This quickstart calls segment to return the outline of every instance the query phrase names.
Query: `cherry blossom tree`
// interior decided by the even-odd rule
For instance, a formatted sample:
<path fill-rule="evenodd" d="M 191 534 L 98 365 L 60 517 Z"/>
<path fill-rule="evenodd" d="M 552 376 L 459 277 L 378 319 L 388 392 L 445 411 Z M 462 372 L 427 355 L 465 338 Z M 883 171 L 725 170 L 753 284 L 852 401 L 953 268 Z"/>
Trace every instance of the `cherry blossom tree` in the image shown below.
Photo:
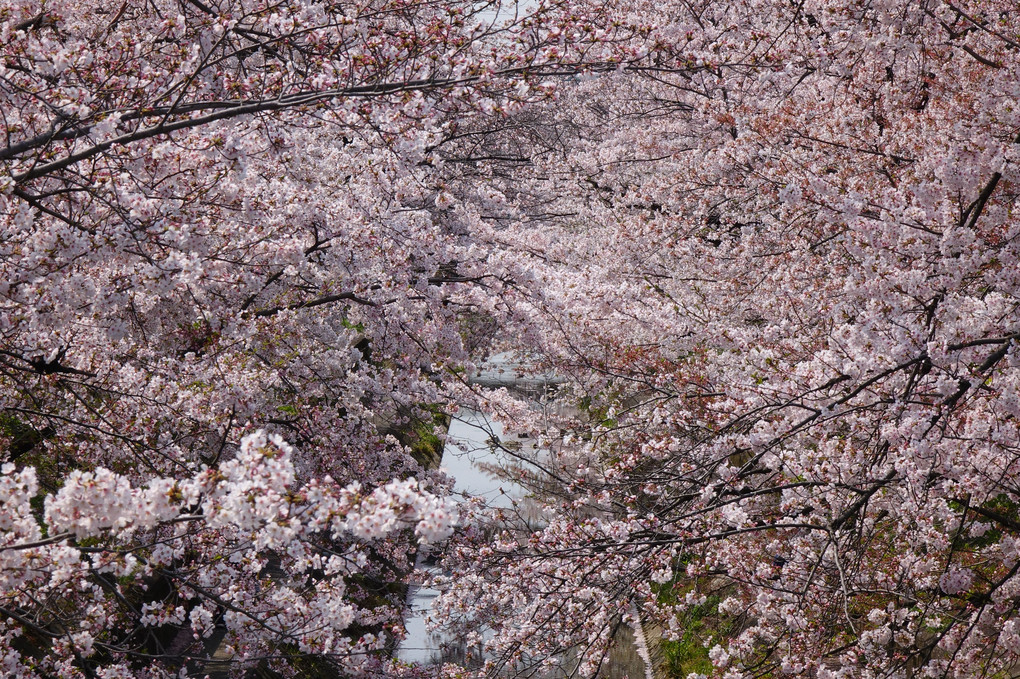
<path fill-rule="evenodd" d="M 128 0 L 108 6 L 62 0 L 7 0 L 0 4 L 0 163 L 0 585 L 0 666 L 5 676 L 157 677 L 210 671 L 210 658 L 237 673 L 256 667 L 292 674 L 323 667 L 353 675 L 384 671 L 401 626 L 404 581 L 416 547 L 446 537 L 458 516 L 443 496 L 445 480 L 414 457 L 414 440 L 429 439 L 450 404 L 475 398 L 461 371 L 474 353 L 484 352 L 493 316 L 506 272 L 486 265 L 494 246 L 486 209 L 502 199 L 476 185 L 468 194 L 453 186 L 461 140 L 550 92 L 549 78 L 614 67 L 632 52 L 620 35 L 641 33 L 630 25 L 589 26 L 575 36 L 580 20 L 540 6 L 530 16 L 498 3 L 371 1 L 344 4 L 253 0 Z"/>
<path fill-rule="evenodd" d="M 1017 179 L 1020 18 L 1007 2 L 757 2 L 620 4 L 620 20 L 648 22 L 655 47 L 637 69 L 578 80 L 553 104 L 528 109 L 544 126 L 518 154 L 529 161 L 508 176 L 525 217 L 502 237 L 527 256 L 534 286 L 514 288 L 522 309 L 522 332 L 572 385 L 560 395 L 585 415 L 544 432 L 552 454 L 531 481 L 548 499 L 548 528 L 525 536 L 508 529 L 486 544 L 465 543 L 452 563 L 461 563 L 440 608 L 465 633 L 487 627 L 492 664 L 522 671 L 574 653 L 593 674 L 614 627 L 635 610 L 679 639 L 691 618 L 709 609 L 717 628 L 702 638 L 714 673 L 723 676 L 997 676 L 1020 662 L 1018 528 L 1018 263 Z"/>
<path fill-rule="evenodd" d="M 751 0 L 513 5 L 377 0 L 349 3 L 163 0 L 97 7 L 69 0 L 0 2 L 0 106 L 4 135 L 0 158 L 0 501 L 0 667 L 11 676 L 157 677 L 210 671 L 212 654 L 237 674 L 256 666 L 294 675 L 324 667 L 350 675 L 403 671 L 385 658 L 400 629 L 401 587 L 414 546 L 446 539 L 463 516 L 444 498 L 445 480 L 415 460 L 407 432 L 432 435 L 436 415 L 460 402 L 495 411 L 511 431 L 543 437 L 551 457 L 521 479 L 547 500 L 547 527 L 531 534 L 496 523 L 455 535 L 440 615 L 490 652 L 487 670 L 525 674 L 573 656 L 580 674 L 596 674 L 615 629 L 638 616 L 681 638 L 692 615 L 710 608 L 719 628 L 705 640 L 714 674 L 730 677 L 794 673 L 823 677 L 1000 676 L 1020 663 L 1017 303 L 1018 271 L 1016 202 L 1020 17 L 1002 0 Z M 504 348 L 524 349 L 569 381 L 557 397 L 581 414 L 548 425 L 506 393 L 486 393 L 465 379 L 473 358 Z"/>

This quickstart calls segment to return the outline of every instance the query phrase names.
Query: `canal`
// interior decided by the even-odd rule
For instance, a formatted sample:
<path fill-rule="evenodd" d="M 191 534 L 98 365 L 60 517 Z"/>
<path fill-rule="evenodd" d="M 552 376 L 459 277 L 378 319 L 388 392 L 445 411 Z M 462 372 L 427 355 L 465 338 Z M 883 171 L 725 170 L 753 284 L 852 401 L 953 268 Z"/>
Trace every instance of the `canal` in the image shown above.
<path fill-rule="evenodd" d="M 505 440 L 502 427 L 482 413 L 462 410 L 452 421 L 440 466 L 455 480 L 453 493 L 456 499 L 482 498 L 491 512 L 514 507 L 513 515 L 521 522 L 519 530 L 533 530 L 541 527 L 542 517 L 539 504 L 527 491 L 500 472 L 522 464 L 521 460 L 540 459 L 544 453 L 532 439 Z M 440 629 L 431 629 L 427 623 L 432 604 L 440 592 L 427 586 L 411 584 L 408 594 L 409 614 L 404 623 L 408 633 L 396 652 L 399 660 L 438 668 L 444 663 L 465 664 L 471 651 L 478 657 L 477 649 L 470 649 Z M 641 631 L 624 625 L 616 637 L 611 655 L 599 674 L 602 679 L 644 679 L 651 676 L 647 651 Z M 419 560 L 412 582 L 425 582 L 437 567 L 432 559 Z M 562 665 L 546 674 L 546 679 L 572 676 L 577 659 L 564 657 Z M 518 371 L 504 365 L 490 370 L 488 377 L 513 382 Z M 514 451 L 512 458 L 505 453 L 509 448 Z"/>

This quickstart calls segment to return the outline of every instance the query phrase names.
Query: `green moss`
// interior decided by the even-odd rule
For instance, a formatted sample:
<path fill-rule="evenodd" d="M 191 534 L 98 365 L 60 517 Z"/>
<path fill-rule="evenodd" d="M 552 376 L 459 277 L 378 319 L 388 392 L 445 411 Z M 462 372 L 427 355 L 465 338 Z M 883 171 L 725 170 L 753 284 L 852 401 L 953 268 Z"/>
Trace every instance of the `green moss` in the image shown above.
<path fill-rule="evenodd" d="M 414 459 L 425 468 L 434 468 L 438 466 L 442 457 L 444 444 L 442 438 L 436 432 L 445 430 L 449 427 L 450 419 L 440 407 L 435 405 L 425 405 L 419 411 L 409 416 L 407 422 L 396 430 L 394 434 L 401 443 L 409 448 Z"/>
<path fill-rule="evenodd" d="M 732 634 L 734 625 L 731 620 L 719 613 L 718 606 L 721 600 L 720 595 L 709 596 L 703 604 L 689 608 L 683 615 L 680 627 L 684 630 L 681 638 L 674 641 L 662 640 L 661 645 L 667 676 L 683 679 L 691 673 L 711 675 L 713 671 L 713 666 L 709 658 L 709 649 Z"/>
<path fill-rule="evenodd" d="M 363 323 L 359 322 L 353 322 L 346 318 L 342 318 L 341 321 L 342 326 L 346 329 L 353 330 L 357 332 L 362 333 L 366 331 L 366 327 Z"/>
<path fill-rule="evenodd" d="M 713 667 L 708 655 L 708 651 L 696 637 L 689 632 L 685 632 L 683 637 L 676 641 L 662 641 L 662 648 L 666 671 L 668 676 L 683 679 L 693 672 L 706 675 L 712 674 Z"/>

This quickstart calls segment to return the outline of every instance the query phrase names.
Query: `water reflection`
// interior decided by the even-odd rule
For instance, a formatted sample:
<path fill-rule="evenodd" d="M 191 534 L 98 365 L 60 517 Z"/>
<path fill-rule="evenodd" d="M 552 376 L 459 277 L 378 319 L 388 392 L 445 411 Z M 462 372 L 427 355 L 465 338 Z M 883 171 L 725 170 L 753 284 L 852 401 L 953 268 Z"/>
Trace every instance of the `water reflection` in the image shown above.
<path fill-rule="evenodd" d="M 502 442 L 503 428 L 476 411 L 463 410 L 452 420 L 442 459 L 441 466 L 454 481 L 453 496 L 461 499 L 483 498 L 489 507 L 507 509 L 534 506 L 523 487 L 504 478 L 498 472 L 501 461 L 496 444 Z M 431 665 L 451 662 L 470 668 L 481 663 L 480 649 L 469 649 L 440 633 L 428 631 L 426 624 L 427 616 L 439 591 L 428 587 L 412 584 L 408 592 L 409 614 L 405 621 L 407 636 L 398 648 L 397 659 Z M 415 581 L 425 581 L 436 572 L 435 566 L 420 560 L 416 567 Z M 531 450 L 537 450 L 532 443 L 527 443 Z M 529 513 L 537 517 L 537 512 L 533 509 Z"/>
<path fill-rule="evenodd" d="M 490 508 L 514 511 L 520 519 L 522 529 L 533 530 L 541 526 L 542 518 L 540 508 L 525 488 L 507 478 L 504 470 L 527 465 L 527 460 L 541 460 L 548 454 L 529 439 L 516 439 L 505 441 L 503 428 L 481 413 L 462 410 L 452 422 L 441 465 L 455 481 L 453 495 L 462 498 L 483 498 Z M 480 647 L 468 647 L 459 640 L 427 629 L 426 621 L 434 599 L 440 594 L 436 589 L 413 584 L 408 592 L 409 614 L 405 622 L 407 636 L 397 650 L 397 658 L 404 661 L 437 666 L 443 663 L 453 663 L 470 668 L 479 667 L 483 660 Z M 645 679 L 648 665 L 642 657 L 632 629 L 624 624 L 617 635 L 611 653 L 598 675 L 605 679 Z M 544 669 L 540 675 L 528 675 L 547 679 L 571 677 L 576 669 L 578 659 L 564 657 L 558 666 Z M 416 565 L 416 582 L 424 581 L 437 570 L 429 561 L 423 561 Z"/>

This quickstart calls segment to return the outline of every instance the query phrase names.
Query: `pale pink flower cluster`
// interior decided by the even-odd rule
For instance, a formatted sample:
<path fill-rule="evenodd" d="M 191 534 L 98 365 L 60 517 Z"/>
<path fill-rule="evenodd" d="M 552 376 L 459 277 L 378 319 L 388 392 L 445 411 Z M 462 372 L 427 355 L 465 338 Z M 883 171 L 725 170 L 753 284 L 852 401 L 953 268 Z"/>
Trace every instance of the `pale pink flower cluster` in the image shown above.
<path fill-rule="evenodd" d="M 941 590 L 947 594 L 954 595 L 964 592 L 970 588 L 974 575 L 970 569 L 952 567 L 940 577 L 938 583 Z"/>
<path fill-rule="evenodd" d="M 457 504 L 450 498 L 443 498 L 421 491 L 417 480 L 412 477 L 401 481 L 394 481 L 378 488 L 361 500 L 360 507 L 349 514 L 344 524 L 345 529 L 362 539 L 369 539 L 382 535 L 410 523 L 414 523 L 415 534 L 425 543 L 435 543 L 450 536 L 458 520 Z"/>
<path fill-rule="evenodd" d="M 201 520 L 206 526 L 270 535 L 261 541 L 275 548 L 331 526 L 365 540 L 379 539 L 394 531 L 412 526 L 423 542 L 438 542 L 451 534 L 460 518 L 455 501 L 426 492 L 414 477 L 389 482 L 364 495 L 357 481 L 344 488 L 334 488 L 329 478 L 300 488 L 296 481 L 292 447 L 279 437 L 258 432 L 244 436 L 237 456 L 214 470 L 207 470 L 188 480 L 157 479 L 135 489 L 128 478 L 102 468 L 91 472 L 71 471 L 58 492 L 46 497 L 44 518 L 50 535 L 69 533 L 80 539 L 110 533 L 117 535 L 150 528 L 175 519 Z M 5 542 L 9 547 L 41 536 L 28 507 L 38 488 L 33 468 L 17 471 L 8 463 L 0 476 L 0 494 L 6 509 L 0 520 Z M 197 504 L 202 510 L 194 515 L 182 515 L 183 510 Z"/>
<path fill-rule="evenodd" d="M 146 627 L 189 626 L 195 639 L 208 638 L 214 631 L 216 611 L 222 600 L 233 602 L 222 618 L 227 628 L 240 635 L 263 634 L 275 630 L 293 636 L 302 652 L 359 655 L 386 645 L 383 635 L 351 640 L 343 635 L 354 622 L 372 619 L 348 599 L 344 577 L 371 565 L 356 543 L 324 560 L 313 544 L 322 539 L 379 543 L 392 533 L 412 529 L 423 544 L 448 538 L 460 518 L 455 503 L 424 490 L 414 478 L 391 481 L 364 495 L 358 482 L 340 488 L 328 478 L 301 486 L 294 471 L 294 449 L 278 436 L 257 432 L 245 436 L 235 458 L 183 480 L 155 479 L 138 489 L 124 476 L 102 468 L 89 472 L 75 471 L 67 476 L 61 489 L 45 499 L 44 523 L 49 539 L 44 539 L 29 502 L 39 493 L 34 469 L 4 465 L 0 477 L 0 567 L 0 597 L 19 597 L 19 590 L 32 582 L 54 592 L 80 587 L 96 596 L 97 605 L 86 614 L 91 626 L 72 636 L 77 653 L 88 658 L 106 615 L 101 605 L 102 589 L 90 586 L 84 576 L 93 571 L 127 579 L 174 563 L 182 557 L 196 526 L 220 537 L 220 549 L 228 557 L 203 566 L 185 588 L 195 605 L 159 600 L 142 603 L 138 623 Z M 252 599 L 254 592 L 245 592 L 236 579 L 246 573 L 257 574 L 264 564 L 263 553 L 269 550 L 285 556 L 295 577 L 304 578 L 310 569 L 323 568 L 326 575 L 311 591 L 281 582 Z M 75 542 L 94 537 L 125 545 L 141 539 L 144 532 L 164 535 L 147 550 L 83 552 Z M 223 600 L 198 595 L 207 590 L 220 590 Z M 20 667 L 17 653 L 2 660 L 11 667 Z"/>
<path fill-rule="evenodd" d="M 117 533 L 127 530 L 151 528 L 178 515 L 185 497 L 197 500 L 197 489 L 194 481 L 178 483 L 175 479 L 158 479 L 149 482 L 145 488 L 133 488 L 129 479 L 101 467 L 91 472 L 75 470 L 70 473 L 57 493 L 46 498 L 44 518 L 52 532 L 71 532 L 79 539 L 108 530 Z M 175 493 L 180 493 L 180 499 L 175 502 L 171 500 Z"/>

